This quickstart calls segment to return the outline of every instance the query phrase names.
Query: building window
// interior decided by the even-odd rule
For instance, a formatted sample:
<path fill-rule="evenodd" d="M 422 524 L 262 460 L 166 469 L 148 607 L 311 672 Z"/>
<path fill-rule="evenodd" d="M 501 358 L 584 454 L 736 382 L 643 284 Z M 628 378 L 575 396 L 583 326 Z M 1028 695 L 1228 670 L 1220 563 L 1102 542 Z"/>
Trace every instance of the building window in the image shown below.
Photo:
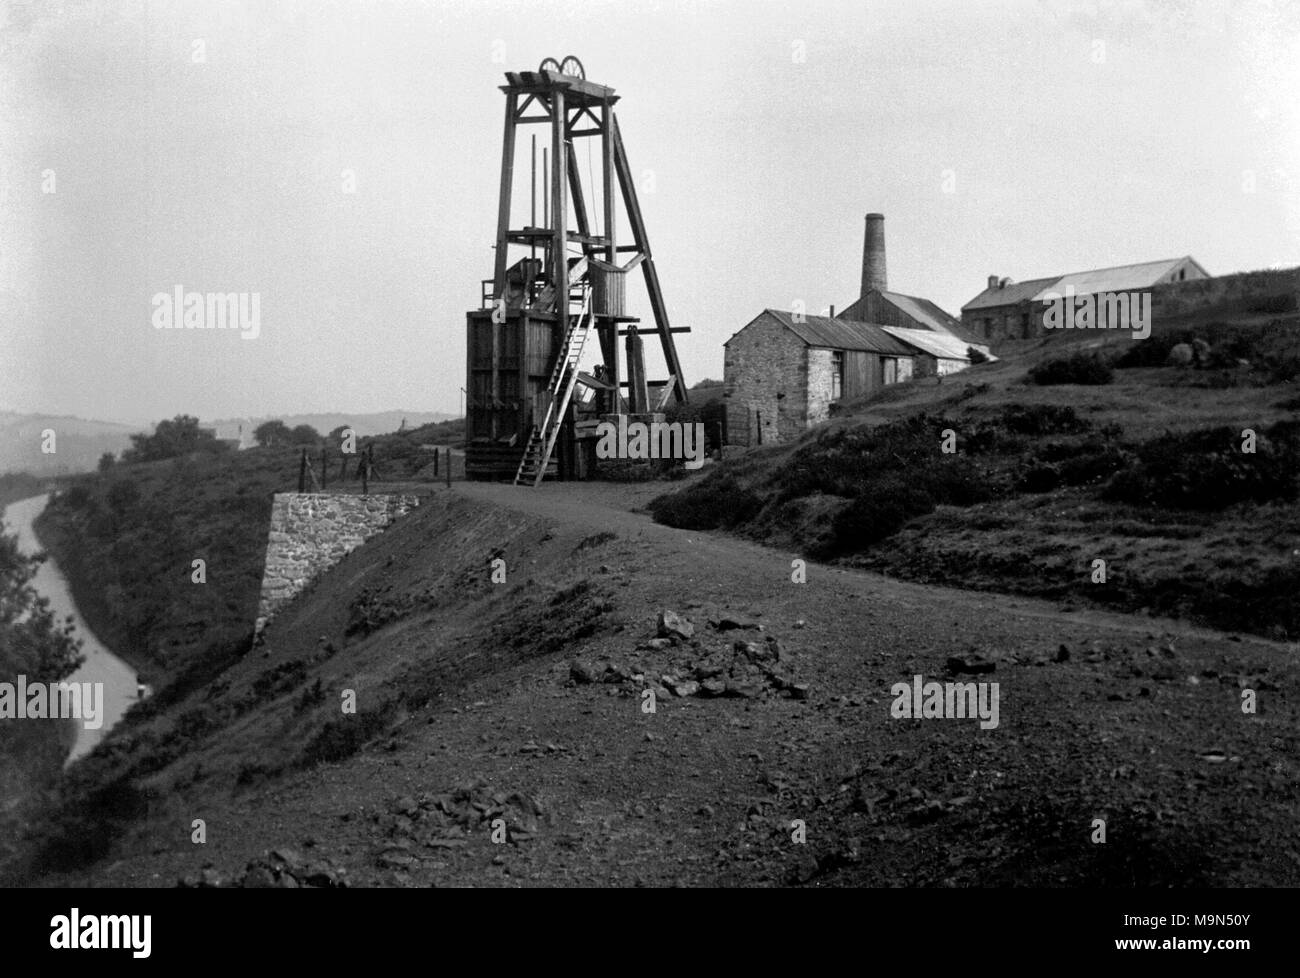
<path fill-rule="evenodd" d="M 844 354 L 840 352 L 833 352 L 832 356 L 831 401 L 839 401 L 843 395 L 844 365 Z"/>

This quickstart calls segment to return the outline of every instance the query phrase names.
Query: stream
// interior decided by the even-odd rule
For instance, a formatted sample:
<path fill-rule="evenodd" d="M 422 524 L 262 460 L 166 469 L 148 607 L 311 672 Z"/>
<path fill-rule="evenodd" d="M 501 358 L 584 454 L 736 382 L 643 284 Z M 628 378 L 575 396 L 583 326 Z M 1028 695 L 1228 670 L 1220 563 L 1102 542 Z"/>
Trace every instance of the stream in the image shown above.
<path fill-rule="evenodd" d="M 77 637 L 82 640 L 83 665 L 63 681 L 103 683 L 103 724 L 97 729 L 88 729 L 81 721 L 76 722 L 77 738 L 64 766 L 89 753 L 108 733 L 137 699 L 137 676 L 134 669 L 116 656 L 95 636 L 77 610 L 67 581 L 52 557 L 46 556 L 32 583 L 39 594 L 48 599 L 56 620 L 62 623 L 68 615 L 72 617 Z M 49 496 L 41 495 L 14 502 L 4 509 L 3 518 L 6 533 L 17 535 L 21 552 L 29 554 L 41 551 L 32 524 L 45 508 Z"/>

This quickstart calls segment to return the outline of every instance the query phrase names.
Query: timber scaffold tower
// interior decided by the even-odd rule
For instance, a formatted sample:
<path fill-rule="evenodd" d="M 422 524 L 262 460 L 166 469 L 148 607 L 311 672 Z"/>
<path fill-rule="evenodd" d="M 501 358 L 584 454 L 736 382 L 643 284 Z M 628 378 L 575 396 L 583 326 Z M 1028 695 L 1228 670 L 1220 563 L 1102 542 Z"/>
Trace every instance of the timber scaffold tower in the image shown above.
<path fill-rule="evenodd" d="M 670 326 L 631 171 L 613 108 L 618 100 L 613 89 L 587 80 L 580 62 L 570 56 L 562 64 L 547 58 L 536 72 L 507 72 L 505 117 L 494 275 L 482 283 L 480 308 L 467 314 L 466 475 L 472 479 L 513 479 L 516 484 L 538 485 L 548 475 L 566 480 L 596 475 L 596 428 L 602 420 L 617 421 L 619 415 L 657 421 L 670 400 L 685 404 L 688 397 L 672 334 L 689 330 Z M 529 225 L 511 227 L 518 128 L 530 124 L 545 125 L 550 135 L 543 143 L 539 181 L 536 135 L 532 142 Z M 626 315 L 626 279 L 638 267 L 644 279 L 655 326 L 642 329 L 639 318 Z M 599 183 L 588 156 L 589 189 L 603 226 L 593 229 L 574 144 L 582 138 L 599 147 Z M 647 382 L 642 335 L 658 334 L 668 379 Z M 630 241 L 618 243 L 620 222 L 630 231 Z M 584 358 L 595 363 L 588 372 L 579 365 Z M 624 339 L 624 357 L 620 362 L 619 337 Z M 538 221 L 539 182 L 542 206 Z"/>

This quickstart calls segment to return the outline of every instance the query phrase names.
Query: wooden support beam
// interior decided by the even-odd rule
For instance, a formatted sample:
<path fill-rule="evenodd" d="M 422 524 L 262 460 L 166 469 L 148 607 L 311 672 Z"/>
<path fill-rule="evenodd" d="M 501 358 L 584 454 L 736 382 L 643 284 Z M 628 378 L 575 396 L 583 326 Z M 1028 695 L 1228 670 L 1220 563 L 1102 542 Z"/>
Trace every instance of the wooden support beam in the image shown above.
<path fill-rule="evenodd" d="M 565 123 L 565 98 L 563 90 L 558 89 L 554 92 L 551 121 L 553 155 L 551 179 L 553 218 L 552 224 L 553 238 L 551 246 L 552 282 L 555 288 L 557 321 L 557 342 L 567 335 L 569 315 L 568 308 L 569 283 L 567 255 L 568 175 L 568 154 L 564 137 Z"/>
<path fill-rule="evenodd" d="M 590 227 L 583 190 L 580 179 L 580 173 L 574 148 L 571 142 L 566 142 L 567 170 L 575 220 L 578 229 L 577 234 L 569 233 L 568 240 L 582 245 L 584 255 L 588 258 L 596 257 L 596 253 Z"/>
<path fill-rule="evenodd" d="M 626 343 L 629 401 L 630 412 L 634 414 L 646 413 L 648 409 L 648 396 L 645 373 L 643 344 L 638 333 L 627 334 Z"/>
<path fill-rule="evenodd" d="M 512 93 L 507 96 L 503 142 L 502 169 L 500 191 L 494 279 L 494 299 L 504 298 L 507 260 L 511 196 L 512 190 L 515 141 L 515 120 L 517 96 Z"/>
<path fill-rule="evenodd" d="M 652 409 L 653 412 L 661 412 L 666 406 L 669 398 L 673 393 L 677 383 L 677 377 L 670 377 L 663 387 Z"/>
<path fill-rule="evenodd" d="M 634 329 L 630 328 L 624 329 L 619 331 L 619 335 L 627 335 L 634 333 L 641 335 L 648 335 L 652 334 L 657 335 L 661 332 L 658 328 L 647 327 Z M 690 327 L 670 327 L 669 333 L 690 333 Z"/>
<path fill-rule="evenodd" d="M 603 132 L 601 147 L 602 193 L 606 262 L 614 265 L 620 250 L 617 244 L 617 220 L 614 185 L 617 179 L 611 126 L 612 114 L 612 104 L 606 99 L 602 104 L 600 122 Z M 602 337 L 608 333 L 607 339 L 602 339 L 602 349 L 608 374 L 607 379 L 612 386 L 613 394 L 607 399 L 611 402 L 605 405 L 610 413 L 618 413 L 619 406 L 620 363 L 617 336 L 617 324 L 609 323 L 601 326 Z"/>
<path fill-rule="evenodd" d="M 665 362 L 671 375 L 680 378 L 683 374 L 671 335 L 670 326 L 664 301 L 626 153 L 621 137 L 616 115 L 610 112 L 610 127 L 614 145 L 614 160 L 624 203 L 635 242 L 646 257 L 641 264 L 651 305 L 658 330 Z M 687 403 L 688 397 L 684 384 L 680 383 L 674 388 L 678 403 Z"/>

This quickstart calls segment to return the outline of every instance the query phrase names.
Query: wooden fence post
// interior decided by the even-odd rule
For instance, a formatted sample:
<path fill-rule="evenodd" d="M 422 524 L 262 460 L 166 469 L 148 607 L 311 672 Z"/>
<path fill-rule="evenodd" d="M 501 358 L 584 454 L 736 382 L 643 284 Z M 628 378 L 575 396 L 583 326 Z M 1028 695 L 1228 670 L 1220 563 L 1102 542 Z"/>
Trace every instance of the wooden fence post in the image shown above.
<path fill-rule="evenodd" d="M 306 489 L 307 450 L 304 446 L 301 453 L 300 466 L 298 485 L 298 494 L 305 493 Z"/>

